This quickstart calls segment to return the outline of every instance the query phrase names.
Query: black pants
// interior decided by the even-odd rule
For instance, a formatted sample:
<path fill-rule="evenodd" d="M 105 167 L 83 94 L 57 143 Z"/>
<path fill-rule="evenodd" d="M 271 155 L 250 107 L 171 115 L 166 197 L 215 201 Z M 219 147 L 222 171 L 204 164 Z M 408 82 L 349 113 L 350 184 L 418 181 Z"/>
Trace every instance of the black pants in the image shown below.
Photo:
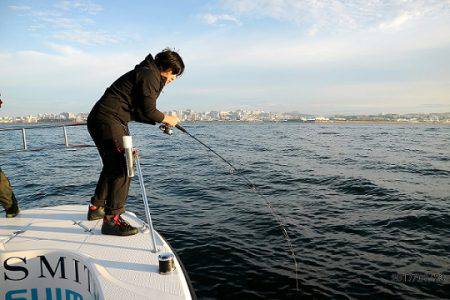
<path fill-rule="evenodd" d="M 113 119 L 100 115 L 93 115 L 91 114 L 88 119 L 87 125 L 90 134 L 97 147 L 103 163 L 103 167 L 95 190 L 95 194 L 91 201 L 92 205 L 97 206 L 105 206 L 105 215 L 115 215 L 123 213 L 125 204 L 128 194 L 130 183 L 130 179 L 127 175 L 126 163 L 123 151 L 123 142 L 122 137 L 129 134 L 127 126 Z"/>

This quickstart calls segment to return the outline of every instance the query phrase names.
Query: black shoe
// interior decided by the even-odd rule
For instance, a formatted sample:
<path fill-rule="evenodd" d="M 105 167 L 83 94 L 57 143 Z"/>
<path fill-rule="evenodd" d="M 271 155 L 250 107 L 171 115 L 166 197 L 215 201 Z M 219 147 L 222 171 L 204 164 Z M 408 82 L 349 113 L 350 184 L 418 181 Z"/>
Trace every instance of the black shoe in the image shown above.
<path fill-rule="evenodd" d="M 11 207 L 5 210 L 6 214 L 6 218 L 12 218 L 18 215 L 20 211 L 18 205 L 17 201 L 14 195 L 13 196 L 13 203 Z"/>
<path fill-rule="evenodd" d="M 91 221 L 101 219 L 105 216 L 105 212 L 103 207 L 96 207 L 98 208 L 94 210 L 90 208 L 93 206 L 89 206 L 87 217 L 88 220 Z"/>
<path fill-rule="evenodd" d="M 103 223 L 101 230 L 101 233 L 107 235 L 125 236 L 134 235 L 138 233 L 138 229 L 132 226 L 127 222 L 123 219 L 122 219 L 120 215 L 116 215 L 115 217 L 108 221 L 105 217 Z"/>

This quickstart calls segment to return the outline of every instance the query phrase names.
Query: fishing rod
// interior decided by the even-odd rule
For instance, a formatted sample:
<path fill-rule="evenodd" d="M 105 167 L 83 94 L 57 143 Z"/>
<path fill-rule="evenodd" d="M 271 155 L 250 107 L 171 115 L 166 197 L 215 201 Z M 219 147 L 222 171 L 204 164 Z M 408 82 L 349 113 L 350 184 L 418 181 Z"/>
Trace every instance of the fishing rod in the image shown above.
<path fill-rule="evenodd" d="M 288 234 L 284 224 L 269 199 L 259 192 L 254 183 L 238 170 L 234 165 L 203 142 L 195 136 L 188 132 L 185 128 L 178 124 L 175 127 L 195 140 L 206 148 L 214 154 L 224 162 L 230 167 L 234 174 L 241 176 L 250 188 L 255 193 L 265 200 L 267 206 L 272 216 L 273 216 L 281 230 L 281 231 L 288 246 L 290 254 L 293 260 L 295 270 L 296 290 L 299 291 L 298 270 L 298 265 L 295 252 L 290 238 Z M 170 125 L 163 124 L 158 127 L 166 134 L 171 135 L 174 133 Z"/>

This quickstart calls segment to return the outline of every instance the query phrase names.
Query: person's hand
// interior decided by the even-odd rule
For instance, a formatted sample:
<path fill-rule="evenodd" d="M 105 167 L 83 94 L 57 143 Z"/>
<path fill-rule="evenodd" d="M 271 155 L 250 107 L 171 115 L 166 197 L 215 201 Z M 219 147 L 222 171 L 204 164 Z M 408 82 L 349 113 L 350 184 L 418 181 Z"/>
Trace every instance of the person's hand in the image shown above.
<path fill-rule="evenodd" d="M 162 123 L 166 124 L 173 127 L 179 123 L 180 121 L 180 119 L 178 117 L 174 116 L 165 115 L 163 120 Z"/>

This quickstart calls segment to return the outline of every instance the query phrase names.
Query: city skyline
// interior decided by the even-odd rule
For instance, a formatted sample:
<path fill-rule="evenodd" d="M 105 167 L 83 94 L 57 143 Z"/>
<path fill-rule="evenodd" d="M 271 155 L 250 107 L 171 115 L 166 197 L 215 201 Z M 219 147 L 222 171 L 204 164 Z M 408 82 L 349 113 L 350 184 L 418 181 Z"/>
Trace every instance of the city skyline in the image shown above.
<path fill-rule="evenodd" d="M 165 111 L 188 106 L 196 110 L 233 110 L 241 107 L 247 109 L 255 107 L 275 111 L 305 111 L 316 114 L 358 113 L 365 114 L 385 112 L 401 113 L 450 111 L 450 20 L 448 16 L 450 5 L 448 1 L 353 1 L 235 0 L 184 1 L 180 3 L 157 1 L 136 1 L 132 3 L 86 0 L 61 1 L 6 0 L 0 2 L 0 89 L 5 105 L 0 111 L 0 116 L 41 113 L 48 111 L 88 111 L 112 82 L 142 60 L 149 52 L 154 54 L 168 46 L 178 49 L 186 64 L 186 72 L 180 79 L 165 89 L 158 100 L 159 109 Z"/>
<path fill-rule="evenodd" d="M 240 109 L 232 111 L 203 111 L 199 112 L 191 109 L 186 109 L 182 110 L 173 110 L 163 112 L 166 114 L 179 117 L 181 121 L 238 121 L 249 122 L 270 121 L 274 122 L 285 121 L 318 122 L 345 122 L 349 121 L 396 122 L 429 123 L 429 122 L 436 123 L 450 124 L 450 112 L 442 113 L 425 113 L 395 114 L 391 113 L 371 115 L 318 115 L 296 112 L 282 112 L 282 113 L 259 110 L 248 110 Z M 0 124 L 25 124 L 63 122 L 71 122 L 82 123 L 87 121 L 88 113 L 81 113 L 64 112 L 60 113 L 47 113 L 34 115 L 18 116 L 10 116 L 0 117 Z"/>

